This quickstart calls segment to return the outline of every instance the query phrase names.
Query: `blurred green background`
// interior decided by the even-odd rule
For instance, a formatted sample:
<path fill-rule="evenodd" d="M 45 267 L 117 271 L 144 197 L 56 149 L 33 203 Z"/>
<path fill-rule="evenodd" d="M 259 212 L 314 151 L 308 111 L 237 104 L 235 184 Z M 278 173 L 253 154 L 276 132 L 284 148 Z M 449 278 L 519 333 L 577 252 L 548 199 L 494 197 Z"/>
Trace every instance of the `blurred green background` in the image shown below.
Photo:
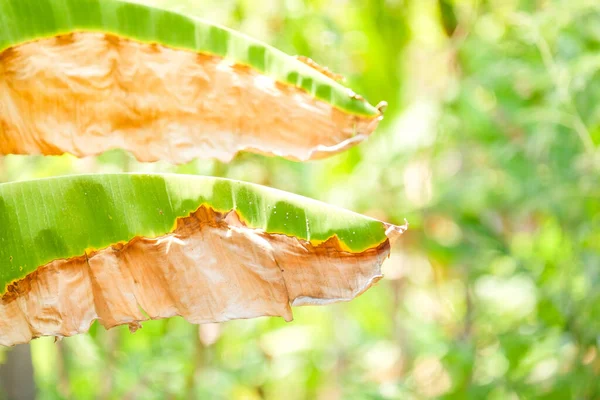
<path fill-rule="evenodd" d="M 121 151 L 112 151 L 97 158 L 7 156 L 0 160 L 1 182 L 84 172 L 159 171 L 224 176 L 263 184 L 316 198 L 394 223 L 411 222 L 408 230 L 385 265 L 386 278 L 356 301 L 325 307 L 296 308 L 294 322 L 264 318 L 197 327 L 179 318 L 148 322 L 132 336 L 125 327 L 107 332 L 95 324 L 89 334 L 65 339 L 55 345 L 50 338 L 34 340 L 31 347 L 39 399 L 431 399 L 600 399 L 600 291 L 593 288 L 600 284 L 600 151 L 600 4 L 595 0 L 165 0 L 147 2 L 185 12 L 238 29 L 292 54 L 303 54 L 347 77 L 350 86 L 374 103 L 386 99 L 390 105 L 380 129 L 366 142 L 350 151 L 326 160 L 302 164 L 247 154 L 239 155 L 230 165 L 200 160 L 177 168 L 164 163 L 140 164 Z"/>

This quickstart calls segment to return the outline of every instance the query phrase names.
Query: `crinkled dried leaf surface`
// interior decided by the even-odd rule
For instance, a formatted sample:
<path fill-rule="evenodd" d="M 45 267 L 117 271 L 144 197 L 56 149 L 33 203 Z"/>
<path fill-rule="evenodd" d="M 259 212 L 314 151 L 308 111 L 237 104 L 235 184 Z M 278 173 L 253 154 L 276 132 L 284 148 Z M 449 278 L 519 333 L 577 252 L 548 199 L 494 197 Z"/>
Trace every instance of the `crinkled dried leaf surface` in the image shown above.
<path fill-rule="evenodd" d="M 351 299 L 364 291 L 381 277 L 380 267 L 390 250 L 389 238 L 403 229 L 316 201 L 261 186 L 218 178 L 170 175 L 116 174 L 112 175 L 84 175 L 4 184 L 0 185 L 0 286 L 3 290 L 0 306 L 0 345 L 22 343 L 43 335 L 68 336 L 87 331 L 92 321 L 98 319 L 107 328 L 126 323 L 135 330 L 144 319 L 180 315 L 195 323 L 270 315 L 291 319 L 290 305 L 319 304 Z"/>
<path fill-rule="evenodd" d="M 196 158 L 217 158 L 229 161 L 237 152 L 245 150 L 303 160 L 320 157 L 344 150 L 367 137 L 375 128 L 381 118 L 381 112 L 332 78 L 332 74 L 311 62 L 286 55 L 275 49 L 231 30 L 179 14 L 138 4 L 114 0 L 0 0 L 0 154 L 60 154 L 67 152 L 79 156 L 97 154 L 111 148 L 124 148 L 143 161 L 167 160 L 178 164 Z"/>

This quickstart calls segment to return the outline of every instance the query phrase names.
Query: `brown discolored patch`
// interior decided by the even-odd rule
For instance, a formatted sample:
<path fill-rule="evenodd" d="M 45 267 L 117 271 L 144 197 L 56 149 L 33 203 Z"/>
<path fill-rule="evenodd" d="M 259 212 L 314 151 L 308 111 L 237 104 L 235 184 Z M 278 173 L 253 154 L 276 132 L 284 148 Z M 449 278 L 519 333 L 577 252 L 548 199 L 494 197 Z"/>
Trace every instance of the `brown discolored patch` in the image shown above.
<path fill-rule="evenodd" d="M 56 46 L 65 46 L 73 44 L 75 41 L 75 34 L 73 33 L 67 33 L 69 34 L 64 34 L 54 37 L 55 41 Z"/>
<path fill-rule="evenodd" d="M 150 52 L 156 53 L 160 53 L 161 51 L 161 50 L 160 46 L 156 43 L 151 43 L 150 42 L 149 47 Z"/>
<path fill-rule="evenodd" d="M 136 330 L 142 321 L 180 315 L 193 323 L 204 323 L 262 316 L 280 316 L 288 321 L 292 319 L 290 305 L 324 304 L 352 299 L 366 290 L 381 278 L 380 266 L 390 251 L 389 240 L 362 253 L 355 254 L 344 251 L 335 237 L 317 246 L 293 237 L 247 228 L 235 212 L 220 214 L 209 208 L 202 207 L 187 218 L 179 219 L 175 231 L 156 239 L 140 238 L 79 257 L 51 262 L 9 286 L 0 301 L 0 344 L 7 346 L 27 342 L 39 336 L 70 336 L 87 331 L 96 318 L 106 329 L 125 324 Z"/>
<path fill-rule="evenodd" d="M 15 49 L 11 47 L 12 48 L 8 48 L 0 52 L 0 67 L 7 60 L 13 59 L 15 56 Z"/>
<path fill-rule="evenodd" d="M 238 151 L 249 151 L 301 160 L 323 157 L 343 150 L 366 138 L 376 128 L 381 116 L 370 118 L 347 114 L 291 85 L 277 82 L 249 67 L 232 63 L 216 56 L 168 48 L 157 44 L 142 43 L 108 34 L 79 32 L 23 44 L 0 52 L 0 154 L 42 154 L 51 155 L 70 153 L 79 156 L 95 155 L 114 148 L 122 148 L 131 152 L 141 161 L 167 160 L 173 163 L 184 163 L 197 158 L 216 158 L 228 162 Z"/>
<path fill-rule="evenodd" d="M 121 43 L 123 39 L 117 36 L 109 34 L 104 34 L 103 37 L 109 47 L 120 47 Z M 155 50 L 157 46 L 155 45 L 157 44 L 151 44 L 149 45 L 150 49 Z"/>

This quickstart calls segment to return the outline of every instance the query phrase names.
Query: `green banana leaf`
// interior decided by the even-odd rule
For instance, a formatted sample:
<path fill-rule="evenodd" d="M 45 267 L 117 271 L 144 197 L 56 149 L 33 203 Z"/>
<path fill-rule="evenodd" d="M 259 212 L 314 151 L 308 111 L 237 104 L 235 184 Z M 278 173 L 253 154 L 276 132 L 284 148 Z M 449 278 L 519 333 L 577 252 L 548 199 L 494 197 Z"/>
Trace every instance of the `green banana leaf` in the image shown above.
<path fill-rule="evenodd" d="M 354 145 L 372 132 L 381 118 L 382 107 L 375 107 L 332 78 L 332 74 L 312 62 L 289 56 L 274 48 L 232 30 L 189 16 L 130 2 L 114 0 L 0 0 L 0 105 L 0 154 L 61 154 L 67 152 L 79 156 L 95 154 L 113 147 L 125 148 L 144 161 L 163 159 L 178 163 L 201 157 L 212 157 L 227 161 L 238 152 L 244 150 L 302 160 L 326 156 Z"/>
<path fill-rule="evenodd" d="M 214 177 L 148 174 L 100 174 L 73 176 L 0 184 L 0 286 L 3 290 L 0 308 L 0 344 L 22 343 L 41 335 L 67 336 L 85 331 L 95 318 L 108 327 L 127 323 L 135 329 L 143 319 L 182 315 L 192 322 L 205 322 L 276 314 L 291 320 L 289 304 L 319 304 L 350 299 L 363 292 L 381 277 L 380 266 L 389 253 L 390 238 L 404 229 L 310 199 L 262 186 Z M 156 306 L 155 302 L 165 298 L 171 299 L 168 306 Z M 163 290 L 169 295 L 149 295 L 161 292 L 161 285 L 171 285 L 180 284 Z M 187 298 L 188 306 L 175 306 Z M 144 286 L 144 282 L 158 276 L 157 280 Z"/>

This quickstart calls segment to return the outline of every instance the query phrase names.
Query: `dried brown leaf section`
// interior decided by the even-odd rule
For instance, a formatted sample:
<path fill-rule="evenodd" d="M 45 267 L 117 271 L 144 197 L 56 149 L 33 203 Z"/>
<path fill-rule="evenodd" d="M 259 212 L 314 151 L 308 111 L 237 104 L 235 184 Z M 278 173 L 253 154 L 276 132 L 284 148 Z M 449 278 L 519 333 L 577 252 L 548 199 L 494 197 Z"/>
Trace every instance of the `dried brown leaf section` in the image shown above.
<path fill-rule="evenodd" d="M 193 323 L 204 323 L 262 316 L 280 316 L 288 321 L 292 319 L 291 305 L 320 304 L 349 300 L 360 294 L 381 278 L 380 266 L 389 253 L 389 241 L 357 255 L 343 251 L 335 237 L 317 246 L 296 238 L 278 234 L 270 234 L 243 226 L 234 211 L 222 215 L 209 208 L 202 207 L 189 217 L 179 220 L 176 229 L 171 233 L 155 239 L 137 238 L 124 245 L 114 246 L 82 257 L 52 262 L 10 286 L 0 301 L 0 345 L 24 343 L 41 336 L 70 336 L 87 331 L 96 318 L 106 328 L 127 324 L 135 331 L 143 320 L 181 316 Z"/>
<path fill-rule="evenodd" d="M 19 45 L 0 53 L 0 154 L 35 154 L 54 155 L 68 153 L 78 156 L 95 155 L 114 148 L 125 148 L 142 161 L 166 160 L 175 163 L 183 163 L 198 158 L 216 158 L 228 162 L 238 151 L 250 151 L 302 160 L 321 157 L 344 150 L 367 137 L 376 128 L 381 116 L 370 118 L 347 114 L 291 85 L 280 83 L 248 67 L 231 63 L 219 57 L 134 41 L 107 34 L 79 32 Z"/>

